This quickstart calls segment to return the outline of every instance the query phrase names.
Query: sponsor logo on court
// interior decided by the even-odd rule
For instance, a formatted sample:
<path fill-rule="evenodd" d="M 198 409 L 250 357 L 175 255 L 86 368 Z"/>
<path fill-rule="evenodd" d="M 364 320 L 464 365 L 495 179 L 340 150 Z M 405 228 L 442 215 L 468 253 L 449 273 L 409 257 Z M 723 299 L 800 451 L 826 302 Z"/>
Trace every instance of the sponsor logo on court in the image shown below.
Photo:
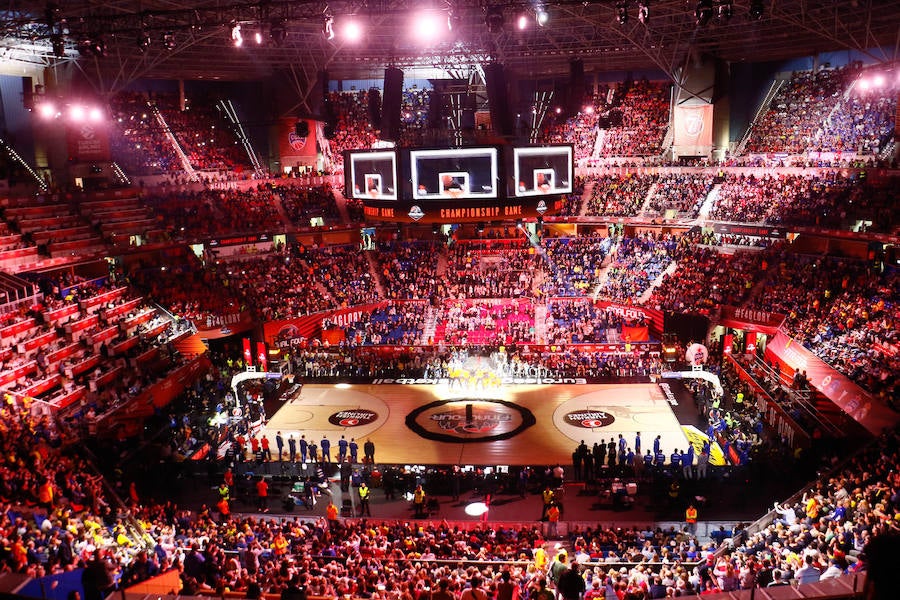
<path fill-rule="evenodd" d="M 367 425 L 376 421 L 379 415 L 375 412 L 367 409 L 353 409 L 340 411 L 329 416 L 328 420 L 330 424 L 341 427 L 355 427 Z"/>
<path fill-rule="evenodd" d="M 461 399 L 436 401 L 415 409 L 406 418 L 406 425 L 420 436 L 431 440 L 455 443 L 496 441 L 513 437 L 534 424 L 536 419 L 529 409 L 506 401 L 489 399 Z"/>
<path fill-rule="evenodd" d="M 665 397 L 667 402 L 674 407 L 679 405 L 679 404 L 669 384 L 664 382 L 659 384 L 659 386 Z"/>
<path fill-rule="evenodd" d="M 615 422 L 615 417 L 607 411 L 585 410 L 566 413 L 563 418 L 565 423 L 572 426 L 589 429 L 593 429 L 607 426 Z"/>

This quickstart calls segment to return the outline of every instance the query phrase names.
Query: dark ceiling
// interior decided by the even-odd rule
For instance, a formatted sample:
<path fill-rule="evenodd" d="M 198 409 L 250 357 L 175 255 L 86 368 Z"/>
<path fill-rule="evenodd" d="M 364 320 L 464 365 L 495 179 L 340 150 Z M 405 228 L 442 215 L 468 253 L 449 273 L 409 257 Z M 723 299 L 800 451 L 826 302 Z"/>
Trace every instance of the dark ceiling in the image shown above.
<path fill-rule="evenodd" d="M 644 24 L 638 18 L 640 0 L 626 1 L 627 22 L 618 23 L 622 0 L 543 2 L 550 17 L 547 25 L 519 31 L 515 25 L 518 12 L 535 10 L 536 1 L 440 0 L 375 0 L 315 2 L 304 0 L 267 0 L 248 2 L 221 0 L 56 0 L 56 7 L 47 2 L 10 0 L 0 27 L 0 49 L 7 57 L 47 65 L 72 62 L 100 89 L 112 92 L 140 78 L 239 80 L 259 80 L 288 72 L 300 88 L 325 69 L 331 79 L 381 77 L 387 63 L 407 68 L 435 67 L 452 75 L 493 58 L 524 77 L 566 73 L 571 59 L 582 58 L 587 72 L 654 68 L 672 74 L 687 61 L 711 56 L 729 62 L 761 62 L 839 50 L 865 50 L 874 62 L 896 61 L 900 42 L 900 0 L 700 0 L 710 8 L 708 23 L 698 25 L 697 0 L 646 0 L 650 15 Z M 410 23 L 410 15 L 427 6 L 438 12 L 443 23 L 452 15 L 454 27 L 441 41 L 427 47 L 412 40 L 420 28 Z M 323 36 L 325 16 L 332 15 L 338 31 L 349 14 L 358 17 L 367 31 L 357 45 Z M 486 13 L 500 12 L 504 23 L 500 30 L 488 31 Z M 231 26 L 240 23 L 245 42 L 239 49 L 232 44 Z M 751 4 L 761 5 L 762 17 L 751 18 Z M 254 42 L 255 31 L 262 31 L 263 45 Z"/>

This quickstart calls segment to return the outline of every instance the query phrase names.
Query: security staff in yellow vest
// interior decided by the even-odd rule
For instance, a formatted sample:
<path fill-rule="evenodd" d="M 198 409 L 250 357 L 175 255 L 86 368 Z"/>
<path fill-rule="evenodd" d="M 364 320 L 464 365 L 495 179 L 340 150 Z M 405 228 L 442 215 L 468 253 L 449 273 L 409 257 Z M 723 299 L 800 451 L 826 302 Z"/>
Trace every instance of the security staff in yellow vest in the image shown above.
<path fill-rule="evenodd" d="M 370 490 L 364 481 L 360 485 L 358 490 L 360 501 L 360 516 L 371 516 L 370 507 Z"/>
<path fill-rule="evenodd" d="M 690 504 L 685 512 L 685 520 L 687 525 L 687 529 L 693 536 L 696 532 L 696 527 L 698 515 L 698 511 L 693 504 Z"/>
<path fill-rule="evenodd" d="M 555 495 L 553 491 L 549 486 L 545 486 L 542 495 L 543 506 L 542 510 L 541 521 L 546 520 L 548 513 L 550 507 L 554 500 Z"/>
<path fill-rule="evenodd" d="M 415 511 L 414 518 L 425 518 L 425 501 L 426 495 L 421 485 L 418 485 L 415 490 L 413 499 Z"/>

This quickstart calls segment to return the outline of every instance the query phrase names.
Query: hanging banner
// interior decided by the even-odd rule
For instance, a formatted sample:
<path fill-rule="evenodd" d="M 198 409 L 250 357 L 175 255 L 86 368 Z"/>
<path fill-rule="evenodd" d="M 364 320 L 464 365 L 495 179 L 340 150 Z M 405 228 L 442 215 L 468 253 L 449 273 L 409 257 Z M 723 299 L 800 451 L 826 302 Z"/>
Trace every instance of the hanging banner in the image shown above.
<path fill-rule="evenodd" d="M 317 122 L 311 119 L 281 118 L 277 124 L 277 133 L 279 157 L 282 167 L 307 166 L 314 166 L 317 155 Z"/>
<path fill-rule="evenodd" d="M 605 301 L 598 301 L 594 303 L 597 308 L 617 315 L 622 317 L 627 321 L 635 321 L 644 320 L 649 328 L 650 333 L 657 336 L 661 335 L 664 329 L 664 316 L 662 312 L 656 309 L 621 304 Z M 640 341 L 632 339 L 631 341 Z"/>
<path fill-rule="evenodd" d="M 622 339 L 623 339 L 630 343 L 637 342 L 650 342 L 649 328 L 646 326 L 636 326 L 622 325 Z"/>
<path fill-rule="evenodd" d="M 253 362 L 253 359 L 251 347 L 251 342 L 249 338 L 242 338 L 243 352 L 243 359 L 246 367 L 252 366 Z"/>
<path fill-rule="evenodd" d="M 267 371 L 267 350 L 265 342 L 257 342 L 256 346 L 257 348 L 257 362 L 260 371 L 265 372 Z"/>
<path fill-rule="evenodd" d="M 77 124 L 73 123 L 66 126 L 68 157 L 70 161 L 77 163 L 86 162 L 104 162 L 110 160 L 110 146 L 108 132 L 102 124 L 86 122 Z"/>
<path fill-rule="evenodd" d="M 785 318 L 784 314 L 755 309 L 744 308 L 726 305 L 721 305 L 720 325 L 727 327 L 771 335 L 775 335 Z"/>
<path fill-rule="evenodd" d="M 746 334 L 745 339 L 746 342 L 745 347 L 745 353 L 749 354 L 755 352 L 756 348 L 757 333 L 752 331 Z"/>
<path fill-rule="evenodd" d="M 674 133 L 673 143 L 679 155 L 693 155 L 706 154 L 712 146 L 712 136 L 713 106 L 709 104 L 690 106 L 675 106 L 673 119 Z"/>
<path fill-rule="evenodd" d="M 723 354 L 731 354 L 733 350 L 733 334 L 725 334 L 723 342 Z"/>

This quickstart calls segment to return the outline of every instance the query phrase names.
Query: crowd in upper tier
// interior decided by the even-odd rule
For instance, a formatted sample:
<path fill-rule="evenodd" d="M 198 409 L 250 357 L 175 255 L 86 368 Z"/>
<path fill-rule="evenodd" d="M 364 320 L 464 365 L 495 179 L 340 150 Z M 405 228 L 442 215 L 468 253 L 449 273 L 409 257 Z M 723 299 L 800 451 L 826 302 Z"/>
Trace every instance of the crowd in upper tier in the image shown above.
<path fill-rule="evenodd" d="M 122 92 L 112 97 L 110 107 L 113 126 L 110 137 L 111 147 L 116 158 L 127 174 L 134 176 L 178 173 L 184 169 L 183 156 L 194 170 L 224 172 L 240 172 L 250 163 L 249 159 L 222 115 L 214 110 L 209 99 L 199 99 L 193 103 L 187 97 L 182 107 L 177 94 L 159 93 Z"/>
<path fill-rule="evenodd" d="M 841 68 L 795 72 L 781 87 L 759 120 L 752 129 L 747 148 L 749 152 L 769 153 L 842 152 L 866 154 L 876 154 L 882 149 L 893 130 L 896 116 L 898 83 L 895 77 L 881 73 L 877 69 L 861 70 L 857 64 Z"/>
<path fill-rule="evenodd" d="M 343 151 L 352 149 L 371 148 L 378 138 L 374 127 L 372 126 L 368 107 L 368 95 L 366 91 L 356 91 L 352 92 L 329 92 L 326 99 L 326 104 L 334 120 L 334 134 L 329 141 L 331 161 L 335 172 L 343 171 Z"/>
<path fill-rule="evenodd" d="M 744 150 L 750 154 L 805 154 L 815 159 L 819 152 L 872 156 L 885 149 L 895 128 L 898 81 L 894 75 L 855 65 L 796 72 L 778 81 L 777 92 L 750 131 Z M 112 148 L 119 163 L 129 175 L 173 174 L 183 170 L 182 154 L 195 170 L 240 174 L 250 162 L 236 133 L 208 99 L 185 98 L 183 104 L 175 93 L 120 92 L 111 98 L 110 107 L 113 125 Z M 537 139 L 542 142 L 574 144 L 577 164 L 597 164 L 609 157 L 659 157 L 669 124 L 670 84 L 643 80 L 628 80 L 615 84 L 603 84 L 588 93 L 585 106 L 573 107 L 569 116 L 551 101 Z M 323 144 L 328 170 L 342 172 L 343 150 L 372 147 L 378 138 L 378 123 L 374 123 L 368 90 L 327 93 L 326 104 L 331 138 Z M 429 90 L 413 88 L 404 90 L 401 105 L 400 143 L 405 146 L 425 144 L 431 106 Z M 693 198 L 669 198 L 687 212 L 693 207 Z M 446 118 L 435 121 L 445 124 Z"/>
<path fill-rule="evenodd" d="M 890 200 L 900 188 L 900 178 L 889 175 L 870 180 L 867 171 L 812 170 L 805 173 L 790 173 L 761 170 L 749 173 L 730 170 L 716 174 L 701 170 L 671 173 L 662 168 L 659 172 L 603 173 L 587 175 L 580 180 L 584 192 L 566 197 L 561 214 L 565 216 L 606 217 L 659 217 L 671 210 L 676 218 L 696 218 L 706 202 L 709 219 L 720 221 L 818 227 L 836 229 L 845 228 L 858 220 L 872 221 L 867 230 L 889 232 L 897 225 L 897 219 L 890 209 Z"/>
<path fill-rule="evenodd" d="M 624 156 L 655 156 L 660 154 L 664 137 L 669 126 L 668 121 L 670 98 L 670 86 L 666 83 L 650 82 L 643 80 L 625 84 L 624 95 L 617 89 L 617 99 L 608 110 L 599 114 L 598 127 L 605 131 L 598 149 L 600 157 Z"/>

